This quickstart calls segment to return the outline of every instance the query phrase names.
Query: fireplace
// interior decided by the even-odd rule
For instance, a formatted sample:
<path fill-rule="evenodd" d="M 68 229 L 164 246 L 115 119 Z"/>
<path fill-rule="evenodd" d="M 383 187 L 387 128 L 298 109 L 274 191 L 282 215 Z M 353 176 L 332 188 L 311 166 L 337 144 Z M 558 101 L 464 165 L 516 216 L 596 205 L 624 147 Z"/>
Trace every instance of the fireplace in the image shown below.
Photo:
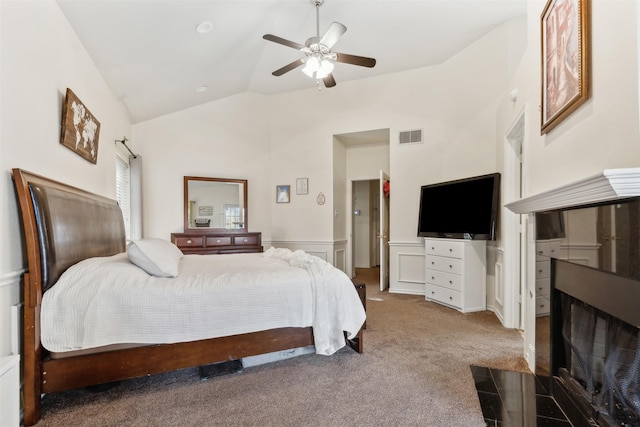
<path fill-rule="evenodd" d="M 553 374 L 552 394 L 578 426 L 584 423 L 602 426 L 640 426 L 640 351 L 638 338 L 640 321 L 640 281 L 561 260 L 552 260 L 551 356 L 551 370 Z"/>
<path fill-rule="evenodd" d="M 518 214 L 529 214 L 529 221 L 536 224 L 536 263 L 535 288 L 528 282 L 527 297 L 536 302 L 535 340 L 525 331 L 528 355 L 534 354 L 536 374 L 549 379 L 552 395 L 575 425 L 604 426 L 640 426 L 640 219 L 640 168 L 605 170 L 600 174 L 507 204 L 507 208 Z"/>

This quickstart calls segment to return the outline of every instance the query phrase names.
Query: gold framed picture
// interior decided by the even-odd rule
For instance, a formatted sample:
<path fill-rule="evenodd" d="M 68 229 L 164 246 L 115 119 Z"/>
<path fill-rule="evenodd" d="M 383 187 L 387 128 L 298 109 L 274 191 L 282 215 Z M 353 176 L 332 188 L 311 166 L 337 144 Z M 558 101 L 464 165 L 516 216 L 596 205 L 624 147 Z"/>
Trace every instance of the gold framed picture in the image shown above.
<path fill-rule="evenodd" d="M 541 134 L 545 134 L 555 127 L 588 99 L 590 95 L 590 23 L 589 0 L 548 0 L 541 16 L 541 93 Z"/>
<path fill-rule="evenodd" d="M 62 110 L 61 140 L 61 144 L 73 151 L 93 164 L 97 163 L 100 127 L 100 123 L 84 104 L 79 99 L 71 89 L 67 88 L 66 95 Z"/>

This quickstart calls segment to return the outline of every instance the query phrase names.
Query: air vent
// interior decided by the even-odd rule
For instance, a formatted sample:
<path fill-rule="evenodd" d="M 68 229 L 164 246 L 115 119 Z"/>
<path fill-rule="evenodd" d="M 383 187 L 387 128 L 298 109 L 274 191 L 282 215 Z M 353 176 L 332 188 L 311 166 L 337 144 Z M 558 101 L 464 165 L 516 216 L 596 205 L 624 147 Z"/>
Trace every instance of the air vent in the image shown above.
<path fill-rule="evenodd" d="M 404 144 L 421 143 L 423 142 L 422 135 L 422 129 L 417 130 L 403 131 L 399 132 L 399 143 Z"/>

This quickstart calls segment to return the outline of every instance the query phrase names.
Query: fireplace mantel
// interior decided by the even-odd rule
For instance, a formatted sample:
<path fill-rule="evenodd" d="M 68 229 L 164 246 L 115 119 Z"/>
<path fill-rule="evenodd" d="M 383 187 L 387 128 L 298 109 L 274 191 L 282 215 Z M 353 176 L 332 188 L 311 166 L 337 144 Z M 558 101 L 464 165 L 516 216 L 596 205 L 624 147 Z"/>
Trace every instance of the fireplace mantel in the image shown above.
<path fill-rule="evenodd" d="M 640 196 L 640 168 L 624 168 L 620 169 L 605 169 L 602 173 L 531 196 L 504 205 L 513 212 L 519 214 L 525 214 L 558 209 L 562 209 Z"/>

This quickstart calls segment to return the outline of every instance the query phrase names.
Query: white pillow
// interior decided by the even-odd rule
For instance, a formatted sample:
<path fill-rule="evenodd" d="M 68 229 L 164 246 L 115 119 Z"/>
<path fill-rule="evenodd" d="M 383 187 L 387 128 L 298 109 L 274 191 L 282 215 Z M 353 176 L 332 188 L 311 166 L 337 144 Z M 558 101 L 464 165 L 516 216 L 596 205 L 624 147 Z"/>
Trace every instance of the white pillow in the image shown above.
<path fill-rule="evenodd" d="M 152 238 L 148 238 L 129 242 L 127 246 L 127 252 L 129 260 L 134 264 L 146 271 L 149 275 L 160 277 L 177 277 L 179 262 L 183 254 L 175 245 L 168 241 L 162 239 Z"/>

